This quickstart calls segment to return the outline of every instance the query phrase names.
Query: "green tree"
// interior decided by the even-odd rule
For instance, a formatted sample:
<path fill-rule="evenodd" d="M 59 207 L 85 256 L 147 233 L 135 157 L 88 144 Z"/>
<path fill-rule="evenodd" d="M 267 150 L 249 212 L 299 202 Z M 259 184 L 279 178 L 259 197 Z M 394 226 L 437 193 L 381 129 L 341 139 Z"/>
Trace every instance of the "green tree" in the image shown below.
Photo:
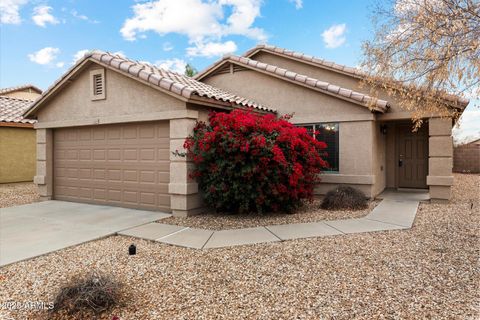
<path fill-rule="evenodd" d="M 193 77 L 194 76 L 198 73 L 197 69 L 192 66 L 191 64 L 187 64 L 185 67 L 185 72 L 184 74 L 189 77 Z"/>

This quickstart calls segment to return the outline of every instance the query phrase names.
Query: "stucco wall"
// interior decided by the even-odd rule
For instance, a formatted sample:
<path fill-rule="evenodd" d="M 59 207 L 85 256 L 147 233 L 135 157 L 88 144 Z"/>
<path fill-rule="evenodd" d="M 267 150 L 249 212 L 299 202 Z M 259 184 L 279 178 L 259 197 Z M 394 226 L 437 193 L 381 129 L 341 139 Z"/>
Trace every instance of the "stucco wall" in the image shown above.
<path fill-rule="evenodd" d="M 386 170 L 387 168 L 386 163 L 387 159 L 386 150 L 387 136 L 380 131 L 381 122 L 376 122 L 373 126 L 373 130 L 372 134 L 374 138 L 373 139 L 372 166 L 373 173 L 375 176 L 375 182 L 373 192 L 375 196 L 382 192 L 385 189 L 387 177 L 386 176 Z"/>
<path fill-rule="evenodd" d="M 374 122 L 370 121 L 361 121 L 357 122 L 341 122 L 339 128 L 340 140 L 339 138 L 340 149 L 339 160 L 340 162 L 339 167 L 339 174 L 356 175 L 373 175 L 372 164 L 373 159 L 372 155 L 374 151 L 374 138 L 373 134 Z"/>
<path fill-rule="evenodd" d="M 89 70 L 100 67 L 94 64 L 89 68 L 87 68 L 77 76 L 75 80 L 62 90 L 48 102 L 48 108 L 39 109 L 37 115 L 40 122 L 87 119 L 89 118 L 126 115 L 135 115 L 139 113 L 150 113 L 171 110 L 178 110 L 185 109 L 185 103 L 177 99 L 132 79 L 113 71 L 107 69 L 105 73 L 106 89 L 106 99 L 92 101 L 90 97 L 90 85 Z"/>
<path fill-rule="evenodd" d="M 452 171 L 453 167 L 453 143 L 451 134 L 452 134 L 452 119 L 431 118 L 428 123 L 429 135 L 429 160 L 427 182 L 428 187 L 429 185 L 430 196 L 432 200 L 449 200 L 451 197 L 451 186 L 454 184 Z"/>
<path fill-rule="evenodd" d="M 27 181 L 32 181 L 35 174 L 36 158 L 36 141 L 35 130 L 32 128 L 24 128 L 0 127 L 0 183 L 20 182 Z"/>

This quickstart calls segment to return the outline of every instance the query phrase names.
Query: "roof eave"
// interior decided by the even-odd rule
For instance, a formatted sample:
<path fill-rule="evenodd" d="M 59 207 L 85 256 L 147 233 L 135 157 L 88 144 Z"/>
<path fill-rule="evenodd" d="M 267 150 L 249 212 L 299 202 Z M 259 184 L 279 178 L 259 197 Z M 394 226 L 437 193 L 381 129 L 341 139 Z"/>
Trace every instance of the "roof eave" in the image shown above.
<path fill-rule="evenodd" d="M 68 82 L 72 75 L 74 74 L 85 65 L 90 58 L 92 54 L 87 54 L 76 63 L 75 65 L 71 67 L 57 80 L 48 88 L 43 92 L 41 96 L 36 99 L 32 104 L 29 109 L 26 110 L 22 116 L 26 118 L 33 115 L 39 108 L 43 103 L 45 101 L 61 86 Z"/>
<path fill-rule="evenodd" d="M 189 101 L 189 98 L 172 92 L 164 89 L 160 87 L 142 79 L 138 77 L 135 77 L 128 73 L 113 67 L 108 64 L 91 57 L 96 52 L 93 52 L 85 56 L 71 68 L 58 80 L 40 96 L 24 114 L 23 116 L 26 117 L 32 116 L 42 105 L 46 101 L 62 86 L 69 82 L 72 76 L 78 72 L 81 68 L 89 62 L 92 62 L 97 64 L 108 69 L 126 76 L 136 81 L 138 81 L 150 87 L 160 91 L 176 98 L 185 102 Z"/>
<path fill-rule="evenodd" d="M 297 61 L 321 68 L 330 71 L 337 73 L 343 74 L 357 79 L 364 79 L 364 75 L 345 71 L 335 68 L 313 61 L 309 61 L 305 59 L 295 57 L 278 51 L 272 50 L 268 48 L 264 45 L 259 45 L 246 52 L 241 56 L 249 58 L 262 51 L 268 53 L 278 56 L 287 58 L 288 59 Z"/>
<path fill-rule="evenodd" d="M 10 127 L 27 128 L 34 128 L 34 124 L 33 123 L 13 122 L 9 121 L 11 122 L 0 122 L 0 127 Z"/>
<path fill-rule="evenodd" d="M 226 109 L 232 109 L 236 104 L 207 97 L 201 97 L 193 91 L 188 97 L 174 93 L 150 82 L 144 80 L 138 77 L 134 77 L 129 73 L 113 67 L 106 63 L 93 58 L 92 57 L 93 52 L 85 56 L 71 68 L 58 80 L 39 97 L 23 115 L 25 117 L 33 116 L 52 95 L 63 86 L 70 81 L 73 76 L 89 62 L 92 62 L 114 71 L 140 82 L 156 90 L 174 97 L 185 102 L 197 103 L 202 105 Z"/>
<path fill-rule="evenodd" d="M 241 66 L 250 70 L 256 71 L 273 77 L 311 89 L 321 93 L 329 95 L 333 97 L 347 101 L 361 106 L 366 107 L 379 112 L 384 113 L 386 112 L 389 106 L 388 101 L 384 107 L 376 106 L 369 106 L 368 103 L 363 102 L 353 99 L 334 94 L 328 91 L 319 89 L 319 88 L 306 85 L 297 81 L 286 78 L 270 72 L 267 72 L 251 66 L 249 64 L 234 60 L 229 57 L 228 58 L 224 58 L 213 65 L 201 76 L 201 80 L 202 79 L 209 75 L 213 73 L 220 67 L 226 63 L 232 63 Z"/>

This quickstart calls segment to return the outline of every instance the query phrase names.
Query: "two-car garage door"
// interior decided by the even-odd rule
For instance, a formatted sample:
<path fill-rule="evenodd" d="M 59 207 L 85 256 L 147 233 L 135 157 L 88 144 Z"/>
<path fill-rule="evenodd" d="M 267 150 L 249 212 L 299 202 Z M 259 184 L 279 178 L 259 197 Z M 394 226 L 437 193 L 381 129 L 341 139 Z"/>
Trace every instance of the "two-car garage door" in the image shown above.
<path fill-rule="evenodd" d="M 54 198 L 60 200 L 76 201 L 112 205 L 135 208 L 165 211 L 170 211 L 170 198 L 168 194 L 169 172 L 169 121 L 158 122 L 136 123 L 54 129 L 54 159 L 53 163 L 54 171 Z"/>

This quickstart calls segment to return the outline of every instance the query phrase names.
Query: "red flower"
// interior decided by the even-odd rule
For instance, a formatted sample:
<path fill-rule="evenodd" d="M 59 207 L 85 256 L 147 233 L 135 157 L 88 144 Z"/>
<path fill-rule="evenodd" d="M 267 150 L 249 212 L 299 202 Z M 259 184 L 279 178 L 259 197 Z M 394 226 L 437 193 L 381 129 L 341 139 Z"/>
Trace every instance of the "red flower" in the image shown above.
<path fill-rule="evenodd" d="M 286 160 L 282 150 L 276 145 L 274 145 L 272 149 L 273 155 L 274 155 L 273 159 L 278 163 L 282 165 L 286 165 Z"/>
<path fill-rule="evenodd" d="M 186 139 L 184 146 L 190 159 L 194 160 L 195 168 L 188 176 L 197 180 L 201 189 L 205 192 L 205 202 L 216 209 L 227 211 L 271 211 L 292 209 L 303 199 L 312 199 L 314 186 L 318 181 L 318 175 L 327 164 L 322 158 L 322 153 L 326 146 L 324 142 L 317 141 L 306 129 L 297 127 L 288 121 L 292 116 L 286 116 L 279 118 L 272 114 L 262 115 L 252 112 L 237 109 L 229 113 L 210 113 L 209 124 L 198 122 L 192 135 Z"/>

